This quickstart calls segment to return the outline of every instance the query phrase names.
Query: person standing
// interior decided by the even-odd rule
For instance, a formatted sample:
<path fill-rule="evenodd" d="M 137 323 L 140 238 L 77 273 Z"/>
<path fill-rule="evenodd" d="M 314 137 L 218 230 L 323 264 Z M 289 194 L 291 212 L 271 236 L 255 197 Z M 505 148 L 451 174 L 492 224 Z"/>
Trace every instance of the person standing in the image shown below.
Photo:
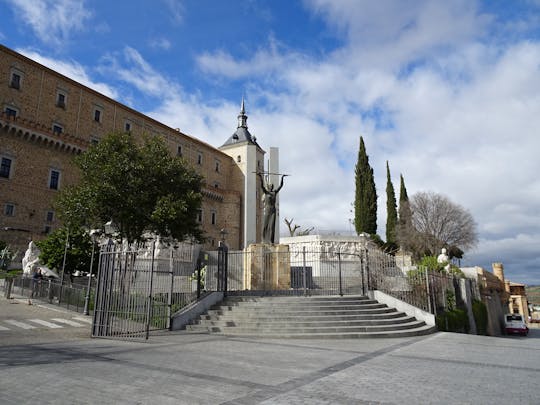
<path fill-rule="evenodd" d="M 29 305 L 33 305 L 31 299 L 38 294 L 39 286 L 43 277 L 42 272 L 41 274 L 41 269 L 37 268 L 34 268 L 32 276 L 32 290 L 30 298 L 28 302 Z"/>

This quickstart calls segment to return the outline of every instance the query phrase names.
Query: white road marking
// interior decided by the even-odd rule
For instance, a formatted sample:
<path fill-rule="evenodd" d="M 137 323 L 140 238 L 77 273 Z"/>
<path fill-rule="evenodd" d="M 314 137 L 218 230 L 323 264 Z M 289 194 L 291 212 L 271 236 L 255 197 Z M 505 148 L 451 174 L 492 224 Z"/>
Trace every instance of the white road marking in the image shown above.
<path fill-rule="evenodd" d="M 37 327 L 26 323 L 15 320 L 5 320 L 4 322 L 18 327 L 24 329 L 34 329 Z"/>
<path fill-rule="evenodd" d="M 43 320 L 39 319 L 29 319 L 27 320 L 47 327 L 52 329 L 59 328 L 63 328 L 63 326 Z"/>
<path fill-rule="evenodd" d="M 50 320 L 57 322 L 65 324 L 76 327 L 79 327 L 86 326 L 81 323 L 76 322 L 71 320 L 59 318 L 53 318 Z"/>
<path fill-rule="evenodd" d="M 92 324 L 92 320 L 91 316 L 90 318 L 77 317 L 73 317 L 73 319 L 89 324 Z"/>

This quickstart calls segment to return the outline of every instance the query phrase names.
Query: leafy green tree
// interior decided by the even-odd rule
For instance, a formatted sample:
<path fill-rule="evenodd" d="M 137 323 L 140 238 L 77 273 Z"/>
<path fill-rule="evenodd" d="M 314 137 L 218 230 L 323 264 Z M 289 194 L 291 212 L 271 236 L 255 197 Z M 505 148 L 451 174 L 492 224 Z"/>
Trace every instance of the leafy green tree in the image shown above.
<path fill-rule="evenodd" d="M 355 217 L 354 221 L 357 234 L 363 233 L 367 233 L 371 235 L 375 235 L 377 230 L 377 196 L 374 178 L 373 170 L 369 163 L 369 158 L 366 152 L 365 145 L 362 137 L 360 137 L 360 146 L 358 155 L 358 159 L 355 170 Z"/>
<path fill-rule="evenodd" d="M 178 240 L 192 238 L 198 240 L 203 236 L 196 220 L 202 199 L 202 177 L 181 158 L 170 154 L 163 140 L 159 137 L 145 137 L 139 144 L 128 133 L 111 133 L 99 143 L 77 158 L 76 163 L 80 171 L 80 182 L 76 186 L 66 189 L 61 193 L 57 203 L 60 215 L 70 229 L 83 226 L 90 228 L 102 228 L 104 223 L 112 220 L 118 229 L 118 236 L 132 242 L 142 239 L 144 232 L 153 232 L 164 237 L 171 237 Z"/>
<path fill-rule="evenodd" d="M 90 269 L 92 242 L 91 238 L 87 232 L 80 228 L 74 228 L 69 230 L 66 228 L 60 228 L 49 235 L 46 239 L 36 242 L 41 252 L 39 258 L 44 265 L 59 272 L 63 269 L 64 252 L 66 254 L 65 274 L 71 274 L 77 271 L 88 272 Z M 95 249 L 94 266 L 93 273 L 97 268 L 97 255 L 100 249 Z"/>
<path fill-rule="evenodd" d="M 387 212 L 386 235 L 386 244 L 391 245 L 397 246 L 396 231 L 398 217 L 396 204 L 396 200 L 394 188 L 391 179 L 389 164 L 387 160 L 387 184 L 386 188 L 387 198 Z"/>

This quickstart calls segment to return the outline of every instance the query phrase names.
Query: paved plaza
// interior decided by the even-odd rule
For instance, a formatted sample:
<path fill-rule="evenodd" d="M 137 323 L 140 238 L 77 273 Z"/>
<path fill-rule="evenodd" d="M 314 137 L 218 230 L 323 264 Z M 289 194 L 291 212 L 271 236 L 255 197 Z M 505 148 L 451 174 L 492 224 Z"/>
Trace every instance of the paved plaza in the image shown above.
<path fill-rule="evenodd" d="M 121 341 L 89 338 L 75 327 L 76 333 L 63 335 L 56 329 L 52 339 L 44 329 L 42 340 L 38 331 L 24 331 L 24 335 L 39 334 L 33 339 L 16 339 L 12 333 L 9 340 L 0 339 L 0 403 L 5 404 L 337 404 L 540 404 L 538 385 L 540 379 L 540 329 L 532 330 L 528 337 L 486 337 L 447 333 L 412 338 L 337 340 L 277 340 L 253 338 L 230 338 L 204 334 L 162 333 L 145 342 Z M 5 310 L 6 300 L 1 300 L 0 304 Z"/>

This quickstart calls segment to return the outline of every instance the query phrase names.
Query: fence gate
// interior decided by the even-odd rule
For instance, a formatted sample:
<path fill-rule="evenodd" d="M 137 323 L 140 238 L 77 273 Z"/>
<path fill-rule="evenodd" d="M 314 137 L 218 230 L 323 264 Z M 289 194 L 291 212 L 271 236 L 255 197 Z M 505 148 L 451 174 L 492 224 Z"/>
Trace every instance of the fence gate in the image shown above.
<path fill-rule="evenodd" d="M 162 249 L 155 241 L 147 244 L 134 246 L 117 245 L 111 242 L 101 247 L 99 269 L 98 271 L 92 332 L 92 337 L 142 338 L 148 339 L 150 331 L 169 329 L 172 312 L 195 299 L 197 295 L 197 287 L 193 288 L 192 275 L 195 271 L 199 250 L 195 245 L 183 244 L 179 247 Z"/>

